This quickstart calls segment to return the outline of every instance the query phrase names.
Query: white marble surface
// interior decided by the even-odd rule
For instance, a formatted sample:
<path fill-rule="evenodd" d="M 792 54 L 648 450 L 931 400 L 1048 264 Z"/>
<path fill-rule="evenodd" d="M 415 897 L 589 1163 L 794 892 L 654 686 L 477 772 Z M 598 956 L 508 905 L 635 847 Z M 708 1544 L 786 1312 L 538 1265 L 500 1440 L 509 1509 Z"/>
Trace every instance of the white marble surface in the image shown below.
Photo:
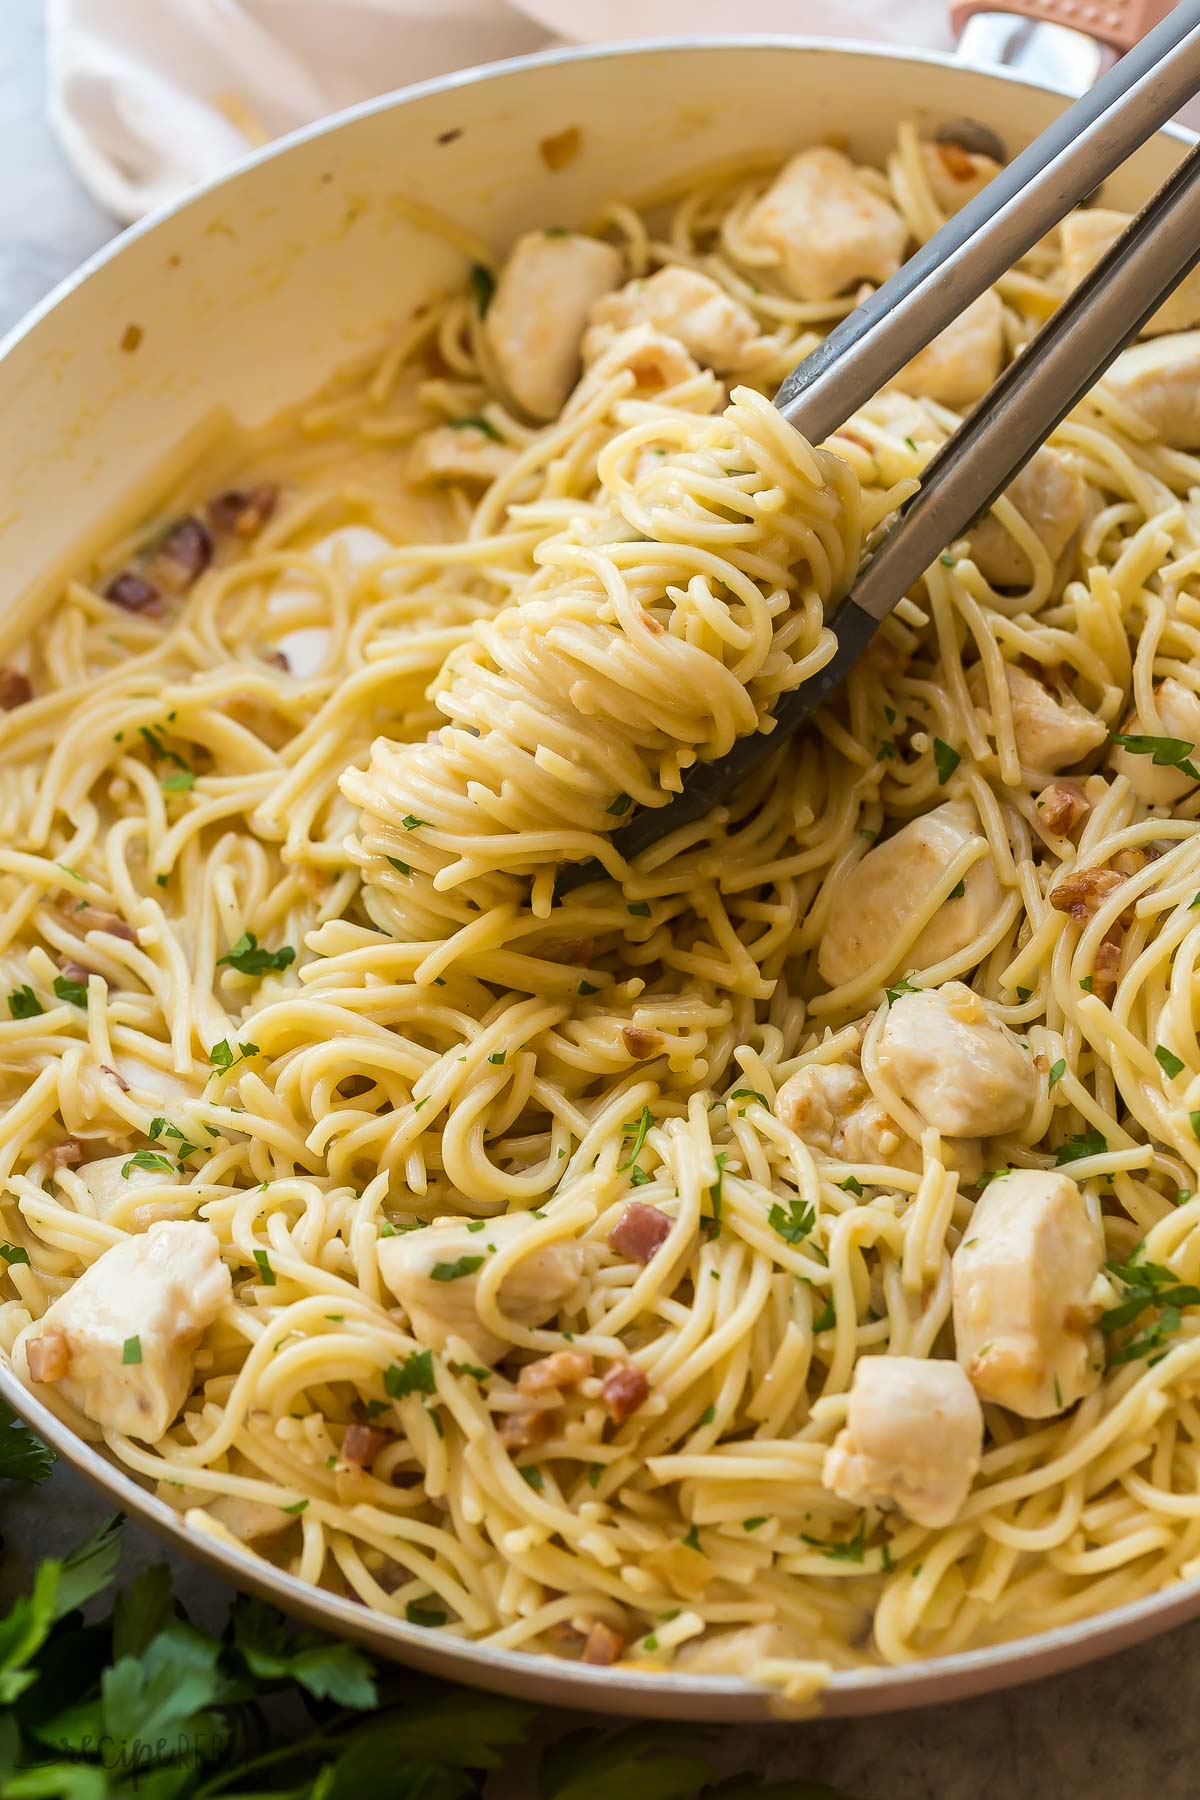
<path fill-rule="evenodd" d="M 1199 1624 L 1081 1672 L 999 1696 L 905 1717 L 719 1733 L 713 1747 L 725 1770 L 752 1768 L 777 1779 L 804 1776 L 829 1783 L 862 1800 L 1173 1800 L 1192 1800 L 1200 1789 L 1200 1715 L 1194 1701 L 1200 1681 Z M 45 128 L 42 105 L 41 0 L 0 0 L 0 334 L 111 234 L 113 228 L 78 189 Z M 4 1585 L 10 1588 L 20 1566 L 81 1536 L 105 1510 L 74 1476 L 59 1471 L 47 1490 L 0 1495 L 0 1527 L 7 1549 Z M 216 1598 L 211 1580 L 184 1569 L 181 1576 L 191 1605 L 208 1614 Z M 517 1774 L 494 1787 L 495 1800 L 526 1800 L 527 1782 Z M 137 1561 L 159 1557 L 153 1541 L 131 1528 L 131 1549 Z"/>

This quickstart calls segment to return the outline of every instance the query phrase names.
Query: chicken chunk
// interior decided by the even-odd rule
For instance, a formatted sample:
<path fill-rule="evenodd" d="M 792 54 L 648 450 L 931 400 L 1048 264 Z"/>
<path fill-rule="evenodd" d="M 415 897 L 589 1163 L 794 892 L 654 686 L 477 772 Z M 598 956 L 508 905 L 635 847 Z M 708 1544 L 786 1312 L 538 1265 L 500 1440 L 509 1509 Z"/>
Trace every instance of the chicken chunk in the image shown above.
<path fill-rule="evenodd" d="M 133 1165 L 131 1152 L 119 1156 L 101 1158 L 79 1165 L 73 1176 L 84 1185 L 95 1217 L 106 1219 L 125 1201 L 142 1189 L 168 1189 L 179 1185 L 179 1179 L 165 1170 L 146 1169 Z M 158 1218 L 169 1215 L 172 1204 L 169 1196 L 166 1201 L 139 1203 L 124 1217 L 113 1221 L 123 1227 L 143 1231 Z M 68 1186 L 69 1176 L 62 1184 Z"/>
<path fill-rule="evenodd" d="M 1076 287 L 1130 222 L 1132 215 L 1109 209 L 1094 207 L 1074 211 L 1063 220 L 1060 230 L 1064 273 L 1070 288 Z M 1183 331 L 1200 324 L 1200 270 L 1195 270 L 1185 278 L 1142 329 L 1142 335 L 1147 336 Z"/>
<path fill-rule="evenodd" d="M 503 385 L 520 410 L 538 420 L 550 420 L 561 411 L 579 370 L 581 342 L 592 304 L 619 283 L 622 269 L 621 255 L 614 247 L 587 236 L 538 230 L 526 234 L 516 241 L 500 276 L 485 319 L 484 332 Z"/>
<path fill-rule="evenodd" d="M 196 1347 L 232 1293 L 230 1275 L 221 1259 L 219 1240 L 210 1225 L 196 1221 L 164 1221 L 109 1248 L 48 1310 L 30 1338 L 31 1346 L 42 1332 L 64 1334 L 70 1363 L 57 1388 L 62 1395 L 101 1428 L 153 1443 L 161 1438 L 179 1411 L 192 1387 Z"/>
<path fill-rule="evenodd" d="M 1114 361 L 1105 377 L 1102 385 L 1119 402 L 1144 422 L 1166 446 L 1191 451 L 1200 448 L 1200 330 L 1161 336 L 1129 348 Z"/>
<path fill-rule="evenodd" d="M 1009 662 L 1004 669 L 1018 759 L 1022 768 L 1040 774 L 1054 774 L 1079 762 L 1108 739 L 1108 727 L 1065 690 L 1053 692 L 1046 684 Z M 967 685 L 971 698 L 981 708 L 988 707 L 989 687 L 983 663 L 976 663 L 969 672 Z"/>
<path fill-rule="evenodd" d="M 591 363 L 571 398 L 568 414 L 592 398 L 599 389 L 626 369 L 633 373 L 637 394 L 658 394 L 699 374 L 699 366 L 685 348 L 674 338 L 646 325 L 638 325 L 616 334 Z M 714 401 L 725 391 L 714 383 Z"/>
<path fill-rule="evenodd" d="M 1044 547 L 1052 563 L 1056 563 L 1083 520 L 1086 501 L 1085 485 L 1077 461 L 1067 453 L 1043 446 L 1004 493 Z M 1033 566 L 1025 551 L 992 512 L 987 513 L 970 535 L 971 554 L 982 574 L 996 588 L 1026 587 L 1033 578 Z"/>
<path fill-rule="evenodd" d="M 583 344 L 584 363 L 591 363 L 621 331 L 642 323 L 677 340 L 698 361 L 718 373 L 727 373 L 743 364 L 750 349 L 760 340 L 759 326 L 752 313 L 707 275 L 679 266 L 666 266 L 648 278 L 635 280 L 593 303 Z"/>
<path fill-rule="evenodd" d="M 811 1065 L 792 1074 L 776 1095 L 775 1115 L 815 1151 L 843 1162 L 905 1169 L 919 1173 L 924 1165 L 921 1148 L 885 1110 L 858 1069 L 844 1064 Z M 983 1166 L 978 1143 L 952 1141 L 945 1146 L 948 1166 L 954 1167 L 966 1179 L 972 1179 Z"/>
<path fill-rule="evenodd" d="M 509 470 L 516 458 L 516 451 L 508 445 L 497 441 L 480 427 L 460 421 L 455 424 L 434 428 L 421 434 L 412 446 L 407 465 L 409 477 L 415 482 L 451 481 L 486 485 Z"/>
<path fill-rule="evenodd" d="M 907 240 L 907 230 L 897 211 L 868 184 L 853 163 L 836 149 L 817 147 L 793 157 L 745 218 L 744 236 L 748 246 L 768 252 L 784 286 L 800 300 L 827 300 L 852 288 L 859 281 L 883 282 L 901 266 Z"/>
<path fill-rule="evenodd" d="M 795 1658 L 804 1655 L 804 1647 L 793 1628 L 781 1622 L 773 1621 L 753 1625 L 704 1633 L 681 1646 L 674 1659 L 673 1667 L 698 1675 L 751 1677 L 759 1664 L 769 1660 Z"/>
<path fill-rule="evenodd" d="M 879 963 L 884 975 L 895 972 L 901 958 L 906 968 L 927 968 L 965 949 L 999 907 L 1004 893 L 988 852 L 967 871 L 963 896 L 944 901 L 907 950 L 899 942 L 907 922 L 922 906 L 931 887 L 964 848 L 984 843 L 975 808 L 969 800 L 947 802 L 914 820 L 872 850 L 845 876 L 832 905 L 829 922 L 818 952 L 818 969 L 830 987 L 853 981 Z"/>
<path fill-rule="evenodd" d="M 479 1271 L 493 1251 L 501 1251 L 537 1230 L 539 1222 L 523 1212 L 489 1219 L 482 1230 L 473 1232 L 462 1219 L 439 1219 L 426 1229 L 381 1240 L 377 1251 L 381 1277 L 407 1313 L 415 1336 L 422 1343 L 440 1352 L 452 1334 L 463 1338 L 484 1362 L 494 1362 L 507 1344 L 483 1325 L 476 1310 Z M 521 1258 L 499 1286 L 498 1303 L 503 1313 L 522 1328 L 536 1326 L 551 1318 L 578 1282 L 582 1269 L 581 1245 L 570 1241 L 540 1246 Z"/>
<path fill-rule="evenodd" d="M 988 390 L 1000 372 L 1004 352 L 1003 307 L 995 292 L 988 289 L 929 342 L 894 378 L 895 386 L 907 394 L 926 397 L 958 410 L 974 405 Z"/>
<path fill-rule="evenodd" d="M 949 1137 L 992 1137 L 1018 1131 L 1029 1121 L 1037 1094 L 1032 1060 L 1011 1032 L 992 1020 L 982 1000 L 962 982 L 949 982 L 939 989 L 902 995 L 889 1007 L 879 1044 L 878 1059 L 881 1068 L 927 1124 Z"/>
<path fill-rule="evenodd" d="M 854 1505 L 899 1509 L 915 1523 L 935 1530 L 950 1525 L 961 1510 L 980 1466 L 983 1440 L 983 1419 L 979 1399 L 957 1362 L 890 1356 L 869 1356 L 856 1365 L 845 1426 L 825 1455 L 822 1476 L 824 1486 Z"/>
<path fill-rule="evenodd" d="M 1105 760 L 1112 771 L 1126 776 L 1138 797 L 1150 806 L 1169 806 L 1196 787 L 1195 779 L 1177 765 L 1155 764 L 1152 751 L 1135 751 L 1124 745 L 1113 745 Z M 1136 713 L 1123 723 L 1120 736 L 1164 736 L 1178 740 L 1193 747 L 1183 754 L 1185 762 L 1193 760 L 1192 753 L 1200 744 L 1200 696 L 1173 677 L 1167 677 L 1154 691 L 1161 729 L 1141 721 Z"/>
<path fill-rule="evenodd" d="M 952 1260 L 953 1312 L 958 1359 L 980 1396 L 1026 1418 L 1042 1418 L 1058 1414 L 1098 1386 L 1104 1363 L 1103 1341 L 1096 1323 L 1108 1293 L 1102 1272 L 1106 1248 L 1100 1224 L 1089 1211 L 1077 1184 L 1062 1171 L 1017 1170 L 991 1182 L 977 1203 L 968 1228 Z"/>
<path fill-rule="evenodd" d="M 950 141 L 921 142 L 919 153 L 931 193 L 940 210 L 949 217 L 984 189 L 999 171 L 1001 165 L 991 156 Z"/>

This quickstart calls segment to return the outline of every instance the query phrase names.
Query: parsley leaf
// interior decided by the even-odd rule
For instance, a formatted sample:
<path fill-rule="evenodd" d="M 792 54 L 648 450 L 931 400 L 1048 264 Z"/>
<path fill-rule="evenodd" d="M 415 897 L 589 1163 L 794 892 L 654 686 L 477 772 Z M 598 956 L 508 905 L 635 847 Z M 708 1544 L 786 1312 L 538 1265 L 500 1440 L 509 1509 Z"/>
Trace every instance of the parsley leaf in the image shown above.
<path fill-rule="evenodd" d="M 1154 1052 L 1156 1059 L 1168 1078 L 1173 1078 L 1181 1073 L 1185 1066 L 1184 1061 L 1163 1044 L 1158 1044 Z"/>
<path fill-rule="evenodd" d="M 1120 1334 L 1150 1311 L 1155 1315 L 1142 1329 L 1109 1352 L 1109 1363 L 1118 1364 L 1146 1358 L 1152 1363 L 1166 1354 L 1171 1336 L 1180 1329 L 1182 1308 L 1200 1305 L 1200 1287 L 1180 1283 L 1172 1268 L 1142 1260 L 1138 1250 L 1125 1264 L 1108 1264 L 1108 1272 L 1121 1284 L 1124 1291 L 1118 1304 L 1102 1314 L 1100 1324 L 1106 1335 Z"/>
<path fill-rule="evenodd" d="M 122 1356 L 122 1362 L 124 1366 L 138 1365 L 142 1364 L 142 1349 L 139 1335 L 132 1335 L 124 1340 Z"/>
<path fill-rule="evenodd" d="M 296 954 L 294 947 L 285 945 L 276 951 L 270 951 L 260 946 L 255 935 L 248 931 L 243 933 L 228 953 L 218 959 L 218 966 L 230 966 L 247 975 L 260 976 L 269 970 L 282 971 L 294 962 Z"/>
<path fill-rule="evenodd" d="M 916 993 L 922 991 L 907 980 L 907 978 L 903 978 L 899 983 L 885 990 L 887 1000 L 892 1006 L 903 994 Z"/>
<path fill-rule="evenodd" d="M 123 1178 L 128 1180 L 131 1170 L 135 1168 L 148 1171 L 175 1173 L 175 1166 L 168 1157 L 160 1153 L 139 1149 L 122 1165 L 121 1173 Z"/>
<path fill-rule="evenodd" d="M 1193 742 L 1172 737 L 1135 734 L 1114 734 L 1110 741 L 1135 755 L 1150 755 L 1155 766 L 1174 767 L 1194 781 L 1200 782 L 1200 771 L 1190 759 L 1196 747 Z"/>
<path fill-rule="evenodd" d="M 1093 1128 L 1082 1133 L 1068 1138 L 1056 1151 L 1056 1166 L 1062 1166 L 1076 1161 L 1105 1153 L 1108 1149 L 1107 1141 L 1098 1129 Z"/>
<path fill-rule="evenodd" d="M 944 786 L 961 762 L 961 755 L 952 747 L 939 738 L 935 737 L 933 747 L 938 784 Z"/>
<path fill-rule="evenodd" d="M 474 301 L 477 314 L 482 319 L 487 315 L 496 286 L 495 278 L 491 270 L 484 265 L 476 263 L 472 265 L 469 278 L 470 288 Z"/>
<path fill-rule="evenodd" d="M 780 1204 L 773 1204 L 768 1214 L 768 1222 L 772 1229 L 787 1242 L 794 1245 L 800 1242 L 811 1233 L 816 1221 L 815 1209 L 801 1200 L 790 1200 L 786 1210 Z"/>
<path fill-rule="evenodd" d="M 276 1286 L 277 1278 L 269 1259 L 269 1254 L 265 1249 L 257 1248 L 253 1252 L 254 1260 L 258 1268 L 262 1282 L 266 1286 Z"/>
<path fill-rule="evenodd" d="M 632 804 L 632 797 L 627 793 L 622 792 L 618 794 L 606 809 L 607 814 L 614 816 L 621 816 L 629 810 Z"/>
<path fill-rule="evenodd" d="M 390 1397 L 397 1398 L 416 1393 L 431 1394 L 436 1393 L 436 1381 L 431 1348 L 409 1354 L 402 1364 L 392 1364 L 383 1372 L 384 1387 Z"/>
<path fill-rule="evenodd" d="M 54 978 L 53 988 L 56 998 L 86 1009 L 88 989 L 85 983 L 60 975 Z"/>
<path fill-rule="evenodd" d="M 632 1148 L 626 1159 L 617 1165 L 619 1173 L 630 1169 L 636 1164 L 647 1135 L 654 1123 L 653 1116 L 648 1105 L 643 1107 L 638 1119 L 623 1126 L 622 1131 L 623 1139 L 633 1138 Z"/>
<path fill-rule="evenodd" d="M 42 1015 L 44 1010 L 32 988 L 27 984 L 9 993 L 8 1000 L 10 1015 L 15 1020 L 23 1020 Z"/>
<path fill-rule="evenodd" d="M 716 1179 L 709 1189 L 710 1213 L 701 1216 L 699 1223 L 701 1229 L 709 1240 L 719 1235 L 722 1218 L 723 1194 L 723 1176 L 728 1157 L 728 1152 L 722 1151 L 715 1154 Z"/>
<path fill-rule="evenodd" d="M 464 1255 L 452 1262 L 435 1262 L 430 1272 L 431 1278 L 435 1281 L 445 1283 L 460 1279 L 473 1273 L 482 1266 L 485 1260 L 484 1256 L 468 1256 Z"/>
<path fill-rule="evenodd" d="M 502 443 L 504 441 L 501 434 L 487 418 L 479 414 L 464 416 L 448 421 L 450 428 L 456 430 L 474 430 L 494 441 Z"/>
<path fill-rule="evenodd" d="M 1065 1059 L 1059 1058 L 1051 1067 L 1049 1072 L 1048 1089 L 1052 1090 L 1062 1078 L 1066 1071 Z"/>

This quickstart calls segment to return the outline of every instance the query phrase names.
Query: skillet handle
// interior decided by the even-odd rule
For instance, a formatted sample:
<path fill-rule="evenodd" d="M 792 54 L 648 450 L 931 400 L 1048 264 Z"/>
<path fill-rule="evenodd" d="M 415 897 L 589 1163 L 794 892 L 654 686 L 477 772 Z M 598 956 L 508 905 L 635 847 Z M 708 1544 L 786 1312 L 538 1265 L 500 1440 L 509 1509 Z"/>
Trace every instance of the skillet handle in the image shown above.
<path fill-rule="evenodd" d="M 951 0 L 949 11 L 961 58 L 971 64 L 1001 64 L 1031 79 L 1075 93 L 1086 91 L 1117 59 L 1171 12 L 1174 0 Z"/>

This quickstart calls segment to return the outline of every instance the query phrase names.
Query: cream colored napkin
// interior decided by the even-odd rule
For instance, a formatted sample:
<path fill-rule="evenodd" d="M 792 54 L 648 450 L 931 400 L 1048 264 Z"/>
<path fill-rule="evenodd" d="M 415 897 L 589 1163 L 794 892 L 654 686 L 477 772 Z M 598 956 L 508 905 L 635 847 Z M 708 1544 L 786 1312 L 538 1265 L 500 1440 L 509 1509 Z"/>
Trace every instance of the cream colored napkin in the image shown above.
<path fill-rule="evenodd" d="M 458 68 L 571 42 L 731 33 L 792 33 L 881 39 L 947 48 L 950 42 L 944 0 L 757 0 L 749 9 L 743 0 L 47 0 L 50 117 L 62 146 L 91 195 L 118 218 L 130 221 L 223 169 L 256 145 L 367 97 Z"/>

